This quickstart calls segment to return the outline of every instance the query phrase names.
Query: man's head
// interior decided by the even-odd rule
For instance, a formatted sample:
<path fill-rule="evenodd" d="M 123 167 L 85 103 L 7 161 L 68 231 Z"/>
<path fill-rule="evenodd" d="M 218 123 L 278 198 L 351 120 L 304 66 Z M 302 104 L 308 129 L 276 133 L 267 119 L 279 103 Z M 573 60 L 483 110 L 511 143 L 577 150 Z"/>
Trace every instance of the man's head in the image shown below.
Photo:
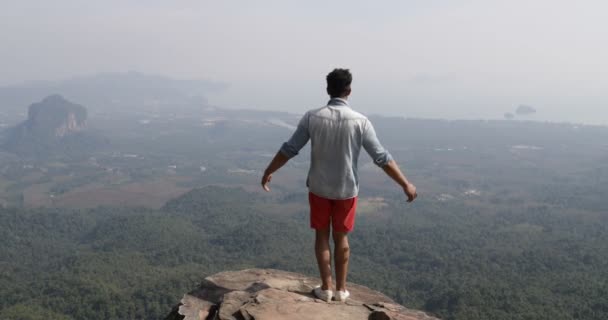
<path fill-rule="evenodd" d="M 342 69 L 336 68 L 326 76 L 327 84 L 327 92 L 331 98 L 345 98 L 349 96 L 351 92 L 352 75 L 348 69 Z"/>

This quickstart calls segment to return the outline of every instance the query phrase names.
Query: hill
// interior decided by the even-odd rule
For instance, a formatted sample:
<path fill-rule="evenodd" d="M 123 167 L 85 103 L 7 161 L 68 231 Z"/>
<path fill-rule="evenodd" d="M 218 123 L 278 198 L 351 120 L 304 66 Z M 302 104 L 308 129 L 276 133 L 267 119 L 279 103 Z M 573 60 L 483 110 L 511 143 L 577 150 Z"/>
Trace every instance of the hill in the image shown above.
<path fill-rule="evenodd" d="M 42 156 L 51 154 L 71 152 L 76 153 L 85 152 L 93 148 L 104 139 L 87 132 L 87 108 L 71 102 L 59 95 L 51 95 L 36 103 L 30 105 L 28 109 L 28 116 L 25 121 L 7 131 L 4 146 L 7 150 L 20 154 Z"/>

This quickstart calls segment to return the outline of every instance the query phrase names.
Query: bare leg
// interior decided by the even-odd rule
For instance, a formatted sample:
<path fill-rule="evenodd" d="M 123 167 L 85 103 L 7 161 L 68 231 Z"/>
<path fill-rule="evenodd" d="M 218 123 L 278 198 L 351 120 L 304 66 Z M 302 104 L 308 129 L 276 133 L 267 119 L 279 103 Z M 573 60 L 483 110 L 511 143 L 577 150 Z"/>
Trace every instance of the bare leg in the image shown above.
<path fill-rule="evenodd" d="M 347 233 L 333 231 L 333 238 L 335 246 L 334 251 L 334 255 L 336 274 L 336 291 L 346 291 L 346 286 L 345 288 L 347 276 L 350 251 L 348 240 Z"/>
<path fill-rule="evenodd" d="M 316 230 L 315 248 L 315 252 L 322 283 L 321 289 L 325 290 L 330 290 L 332 287 L 331 257 L 331 253 L 329 243 L 329 229 L 322 230 Z"/>

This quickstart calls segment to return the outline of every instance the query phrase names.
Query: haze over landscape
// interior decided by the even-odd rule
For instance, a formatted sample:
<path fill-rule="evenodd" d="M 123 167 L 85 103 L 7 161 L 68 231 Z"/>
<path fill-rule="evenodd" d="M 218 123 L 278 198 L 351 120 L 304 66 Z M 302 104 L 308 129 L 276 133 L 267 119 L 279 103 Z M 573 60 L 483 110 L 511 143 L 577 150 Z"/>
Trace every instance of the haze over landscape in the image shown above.
<path fill-rule="evenodd" d="M 360 1 L 255 1 L 108 1 L 92 3 L 71 0 L 43 1 L 2 1 L 0 37 L 0 85 L 10 85 L 26 81 L 55 80 L 103 72 L 122 72 L 130 70 L 165 75 L 181 79 L 205 79 L 229 84 L 228 90 L 208 97 L 211 104 L 219 106 L 302 112 L 325 102 L 323 75 L 336 65 L 351 68 L 355 76 L 353 103 L 364 112 L 413 117 L 436 118 L 498 119 L 521 104 L 534 106 L 539 112 L 531 119 L 608 124 L 608 99 L 604 93 L 608 85 L 608 44 L 604 40 L 608 26 L 603 14 L 608 8 L 607 2 L 594 0 L 576 1 L 477 1 L 384 1 L 380 3 Z"/>
<path fill-rule="evenodd" d="M 478 0 L 336 1 L 117 1 L 0 1 L 0 320 L 182 319 L 185 312 L 196 318 L 276 320 L 281 307 L 306 319 L 346 312 L 367 319 L 398 312 L 409 319 L 480 320 L 604 320 L 608 318 L 608 85 L 607 3 L 600 1 L 482 1 Z M 369 117 L 380 140 L 417 186 L 419 198 L 408 204 L 403 192 L 364 151 L 359 162 L 360 188 L 355 229 L 349 235 L 351 251 L 349 279 L 353 294 L 350 304 L 310 300 L 318 275 L 309 220 L 307 176 L 310 165 L 310 144 L 273 176 L 271 192 L 263 192 L 259 182 L 269 161 L 297 127 L 304 112 L 327 104 L 325 75 L 336 67 L 350 68 L 354 78 L 351 106 Z"/>

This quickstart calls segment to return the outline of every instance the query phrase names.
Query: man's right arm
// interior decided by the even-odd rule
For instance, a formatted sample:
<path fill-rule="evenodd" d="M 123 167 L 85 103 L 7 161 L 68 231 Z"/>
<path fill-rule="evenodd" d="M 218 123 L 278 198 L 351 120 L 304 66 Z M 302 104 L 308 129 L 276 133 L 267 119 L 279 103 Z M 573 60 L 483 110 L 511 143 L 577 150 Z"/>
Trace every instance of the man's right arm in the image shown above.
<path fill-rule="evenodd" d="M 408 198 L 408 202 L 412 202 L 417 196 L 415 184 L 410 183 L 402 172 L 397 164 L 388 151 L 386 151 L 379 141 L 371 122 L 366 121 L 363 134 L 363 147 L 372 158 L 375 164 L 382 168 L 386 174 L 390 177 L 403 188 L 404 192 Z"/>
<path fill-rule="evenodd" d="M 299 152 L 310 139 L 309 131 L 309 115 L 308 113 L 303 116 L 291 138 L 286 142 L 282 146 L 264 172 L 261 183 L 265 191 L 270 191 L 269 184 L 272 178 L 272 174 L 278 170 L 289 161 L 292 157 L 296 156 Z"/>

